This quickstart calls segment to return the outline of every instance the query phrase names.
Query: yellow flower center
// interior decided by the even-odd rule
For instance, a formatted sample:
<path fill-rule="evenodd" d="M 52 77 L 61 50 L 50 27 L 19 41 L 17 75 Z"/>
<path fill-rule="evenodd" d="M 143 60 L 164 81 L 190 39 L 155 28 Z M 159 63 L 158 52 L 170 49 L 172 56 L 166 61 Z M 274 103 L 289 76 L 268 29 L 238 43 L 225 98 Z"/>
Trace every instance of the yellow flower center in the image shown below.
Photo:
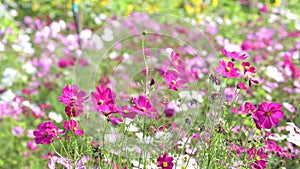
<path fill-rule="evenodd" d="M 257 161 L 261 159 L 260 156 L 256 156 L 255 159 Z"/>
<path fill-rule="evenodd" d="M 146 108 L 144 107 L 141 108 L 142 111 L 146 111 Z"/>
<path fill-rule="evenodd" d="M 70 99 L 73 100 L 77 100 L 77 98 L 78 97 L 74 96 Z"/>
<path fill-rule="evenodd" d="M 229 71 L 232 69 L 228 66 L 226 66 L 226 71 L 230 72 Z"/>
<path fill-rule="evenodd" d="M 183 166 L 180 168 L 185 169 L 188 167 L 186 165 L 181 165 Z"/>
<path fill-rule="evenodd" d="M 175 85 L 177 83 L 175 82 L 177 81 L 173 80 L 170 82 Z"/>
<path fill-rule="evenodd" d="M 180 64 L 176 61 L 174 61 L 174 64 L 177 66 Z"/>
<path fill-rule="evenodd" d="M 74 132 L 78 129 L 75 127 L 72 128 L 73 132 Z"/>
<path fill-rule="evenodd" d="M 163 162 L 163 167 L 167 167 L 168 165 L 168 163 L 167 162 Z"/>
<path fill-rule="evenodd" d="M 269 117 L 271 116 L 271 112 L 266 112 L 266 116 Z"/>
<path fill-rule="evenodd" d="M 250 67 L 251 66 L 245 66 L 245 68 L 247 71 Z"/>
<path fill-rule="evenodd" d="M 104 103 L 104 101 L 100 99 L 98 102 L 98 105 L 103 105 Z"/>
<path fill-rule="evenodd" d="M 129 112 L 127 110 L 123 110 L 123 113 L 127 114 Z"/>

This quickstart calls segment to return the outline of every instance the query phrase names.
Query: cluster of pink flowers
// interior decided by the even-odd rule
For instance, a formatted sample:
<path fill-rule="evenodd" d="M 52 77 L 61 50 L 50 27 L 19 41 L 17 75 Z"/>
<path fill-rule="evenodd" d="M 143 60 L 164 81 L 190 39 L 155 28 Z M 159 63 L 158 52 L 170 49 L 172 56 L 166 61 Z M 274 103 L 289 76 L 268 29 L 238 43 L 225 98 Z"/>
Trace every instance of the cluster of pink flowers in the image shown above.
<path fill-rule="evenodd" d="M 59 101 L 62 103 L 66 105 L 65 110 L 66 114 L 70 117 L 76 117 L 83 113 L 83 106 L 84 102 L 88 99 L 86 96 L 86 92 L 79 90 L 78 86 L 74 85 L 70 86 L 67 84 L 62 90 L 63 95 L 59 97 Z"/>
<path fill-rule="evenodd" d="M 231 59 L 232 60 L 227 62 L 224 60 L 220 60 L 219 63 L 218 67 L 212 69 L 218 74 L 221 75 L 225 78 L 240 78 L 242 75 L 243 79 L 244 79 L 248 81 L 249 87 L 251 87 L 253 83 L 257 84 L 259 83 L 258 80 L 254 79 L 253 76 L 256 72 L 256 71 L 255 67 L 251 66 L 250 62 L 242 62 L 241 65 L 243 68 L 243 75 L 240 74 L 239 68 L 235 67 L 235 60 L 244 60 L 250 57 L 245 54 L 240 54 L 237 52 L 230 52 L 223 48 L 222 51 L 223 54 L 227 57 Z M 242 82 L 240 81 L 237 85 L 238 88 L 242 90 L 248 90 L 247 86 Z"/>
<path fill-rule="evenodd" d="M 68 132 L 66 131 L 69 131 L 75 134 L 75 135 L 82 136 L 84 135 L 84 131 L 79 129 L 79 128 L 76 121 L 72 119 L 68 120 L 70 121 L 64 121 L 63 124 L 64 129 L 63 131 L 59 131 L 58 127 L 52 122 L 50 121 L 42 123 L 38 125 L 38 130 L 35 130 L 33 134 L 34 134 L 34 139 L 37 144 L 49 144 L 53 142 L 53 138 L 55 138 L 60 139 L 59 134 L 64 134 Z M 86 100 L 87 100 L 86 94 L 84 91 L 77 89 L 79 88 L 75 85 L 70 86 L 67 84 L 62 90 L 63 95 L 58 98 L 60 102 L 66 105 L 65 110 L 67 116 L 70 117 L 76 117 L 83 113 L 83 105 Z"/>

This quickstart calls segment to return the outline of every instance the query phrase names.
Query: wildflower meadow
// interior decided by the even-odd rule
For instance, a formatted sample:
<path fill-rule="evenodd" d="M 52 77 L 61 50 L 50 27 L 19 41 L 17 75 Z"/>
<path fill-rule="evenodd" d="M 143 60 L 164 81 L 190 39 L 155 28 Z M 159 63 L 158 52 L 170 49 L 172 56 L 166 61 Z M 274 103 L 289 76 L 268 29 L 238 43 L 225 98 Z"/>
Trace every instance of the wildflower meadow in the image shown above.
<path fill-rule="evenodd" d="M 0 0 L 0 9 L 0 168 L 7 169 L 177 169 L 300 169 L 300 12 L 300 0 L 294 0 L 149 0 L 145 1 L 141 0 L 31 0 Z"/>

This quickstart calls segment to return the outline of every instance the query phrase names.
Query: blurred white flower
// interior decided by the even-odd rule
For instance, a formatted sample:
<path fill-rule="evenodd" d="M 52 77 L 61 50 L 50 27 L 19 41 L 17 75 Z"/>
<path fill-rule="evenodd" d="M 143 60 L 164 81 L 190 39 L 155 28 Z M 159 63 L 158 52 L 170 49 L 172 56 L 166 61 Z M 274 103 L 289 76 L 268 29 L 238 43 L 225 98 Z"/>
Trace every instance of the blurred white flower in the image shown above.
<path fill-rule="evenodd" d="M 1 83 L 5 86 L 12 86 L 15 81 L 20 77 L 20 72 L 19 74 L 18 70 L 8 67 L 9 68 L 5 68 L 5 69 L 2 73 L 3 78 L 1 79 Z"/>
<path fill-rule="evenodd" d="M 80 38 L 83 39 L 88 39 L 92 37 L 92 31 L 87 29 L 83 30 L 80 32 Z"/>
<path fill-rule="evenodd" d="M 32 62 L 26 62 L 22 67 L 22 69 L 24 69 L 26 73 L 30 74 L 34 74 L 38 71 L 37 70 L 31 63 Z"/>
<path fill-rule="evenodd" d="M 175 161 L 174 164 L 175 166 L 177 160 L 177 165 L 172 168 L 177 169 L 197 169 L 198 167 L 198 165 L 196 161 L 193 157 L 191 157 L 188 155 L 180 155 L 179 157 L 175 157 L 174 160 Z"/>
<path fill-rule="evenodd" d="M 4 101 L 5 102 L 12 102 L 13 100 L 16 96 L 11 90 L 8 90 L 6 91 L 0 95 L 0 100 Z"/>
<path fill-rule="evenodd" d="M 278 82 L 284 82 L 284 78 L 283 75 L 276 67 L 272 66 L 268 66 L 266 70 L 266 72 L 267 76 L 268 76 L 273 79 L 277 81 Z"/>
<path fill-rule="evenodd" d="M 289 122 L 287 123 L 288 125 L 286 128 L 286 130 L 290 132 L 288 136 L 287 141 L 288 141 L 298 146 L 300 146 L 300 130 L 293 122 Z"/>
<path fill-rule="evenodd" d="M 63 20 L 59 20 L 59 22 L 58 22 L 60 26 L 61 29 L 64 30 L 66 29 L 66 24 Z"/>
<path fill-rule="evenodd" d="M 281 141 L 287 139 L 287 135 L 279 135 L 278 133 L 274 133 L 276 134 L 273 134 L 269 136 L 268 135 L 268 139 L 274 140 L 277 141 Z"/>
<path fill-rule="evenodd" d="M 118 53 L 114 51 L 110 53 L 109 56 L 110 59 L 116 59 L 118 57 Z"/>
<path fill-rule="evenodd" d="M 0 42 L 0 52 L 3 52 L 5 50 L 5 46 Z"/>
<path fill-rule="evenodd" d="M 28 35 L 24 34 L 25 35 L 19 35 L 18 39 L 18 43 L 12 45 L 12 47 L 15 51 L 19 52 L 21 51 L 25 53 L 32 54 L 34 53 L 34 49 L 32 48 L 32 44 L 28 41 L 30 41 L 30 37 Z"/>
<path fill-rule="evenodd" d="M 51 111 L 48 116 L 49 116 L 49 118 L 53 120 L 57 123 L 58 123 L 62 122 L 63 118 L 61 114 L 58 114 L 52 111 Z"/>

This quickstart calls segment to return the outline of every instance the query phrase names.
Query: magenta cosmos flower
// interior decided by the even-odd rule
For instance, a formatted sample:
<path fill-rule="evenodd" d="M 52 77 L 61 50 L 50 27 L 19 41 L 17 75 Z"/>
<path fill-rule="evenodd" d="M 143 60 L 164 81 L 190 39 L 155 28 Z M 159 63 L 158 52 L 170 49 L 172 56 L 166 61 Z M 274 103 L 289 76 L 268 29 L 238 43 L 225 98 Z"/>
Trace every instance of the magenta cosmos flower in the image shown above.
<path fill-rule="evenodd" d="M 134 107 L 133 105 L 131 108 L 131 110 L 135 112 L 144 116 L 151 117 L 149 118 L 154 118 L 157 111 L 153 106 L 152 108 L 152 103 L 149 101 L 147 99 L 144 95 L 140 95 L 138 99 L 137 98 L 133 98 Z"/>
<path fill-rule="evenodd" d="M 168 70 L 165 75 L 165 79 L 167 84 L 170 85 L 169 88 L 169 89 L 177 91 L 179 87 L 180 88 L 184 89 L 187 87 L 182 85 L 188 81 L 181 79 L 179 79 L 179 75 L 176 71 L 172 70 Z"/>
<path fill-rule="evenodd" d="M 263 149 L 261 149 L 257 150 L 256 148 L 252 147 L 253 148 L 249 148 L 247 152 L 248 154 L 248 159 L 251 160 L 255 160 L 252 165 L 252 168 L 255 169 L 262 169 L 267 168 L 267 161 L 268 157 L 265 153 Z"/>
<path fill-rule="evenodd" d="M 114 105 L 115 93 L 112 92 L 110 88 L 104 88 L 106 87 L 102 84 L 100 87 L 96 87 L 96 92 L 92 92 L 91 95 L 92 100 L 94 103 L 94 108 L 97 109 L 95 110 L 100 112 L 105 111 L 105 113 L 108 109 L 109 108 L 108 105 Z"/>
<path fill-rule="evenodd" d="M 129 107 L 125 105 L 126 106 L 118 107 L 116 108 L 119 115 L 120 114 L 122 117 L 127 118 L 134 119 L 137 114 L 137 113 L 131 110 L 130 109 Z"/>
<path fill-rule="evenodd" d="M 244 91 L 248 90 L 248 89 L 244 83 L 240 82 L 237 84 L 237 88 L 242 90 L 246 90 Z"/>
<path fill-rule="evenodd" d="M 70 86 L 67 84 L 62 90 L 62 96 L 59 96 L 59 101 L 64 104 L 68 106 L 74 106 L 72 105 L 82 104 L 87 100 L 86 93 L 85 91 L 81 90 L 79 90 L 78 86 L 74 85 Z"/>
<path fill-rule="evenodd" d="M 58 134 L 58 129 L 54 124 L 53 122 L 49 121 L 48 122 L 42 123 L 38 125 L 38 130 L 35 130 L 33 133 L 35 142 L 38 144 L 49 144 L 53 142 L 53 138 L 55 138 L 60 139 L 57 134 Z"/>
<path fill-rule="evenodd" d="M 79 136 L 83 136 L 84 135 L 84 131 L 83 130 L 79 130 L 79 126 L 78 128 L 77 123 L 75 120 L 69 120 L 69 122 L 65 121 L 64 122 L 64 128 L 65 130 L 69 130 Z"/>
<path fill-rule="evenodd" d="M 184 62 L 180 59 L 180 55 L 176 53 L 173 51 L 172 51 L 170 56 L 171 58 L 171 62 L 174 68 L 179 71 L 182 72 L 186 71 L 185 70 L 185 67 Z"/>
<path fill-rule="evenodd" d="M 223 77 L 230 78 L 235 78 L 239 77 L 239 75 L 238 68 L 236 68 L 234 67 L 234 63 L 230 61 L 227 64 L 224 60 L 220 60 L 219 63 L 218 67 L 217 68 L 213 68 L 214 71 L 219 74 L 223 76 Z"/>
<path fill-rule="evenodd" d="M 234 60 L 244 60 L 248 58 L 249 57 L 245 54 L 240 54 L 236 52 L 231 52 L 227 51 L 224 47 L 222 50 L 222 52 L 225 56 Z"/>
<path fill-rule="evenodd" d="M 248 62 L 242 62 L 242 65 L 244 69 L 244 74 L 246 74 L 248 72 L 255 74 L 256 72 L 256 71 L 255 67 L 251 66 L 252 65 Z"/>
<path fill-rule="evenodd" d="M 71 87 L 67 84 L 62 90 L 63 95 L 61 96 L 59 96 L 59 101 L 64 104 L 66 105 L 65 110 L 67 116 L 72 117 L 76 117 L 83 113 L 83 104 L 87 99 L 89 97 L 86 97 L 86 92 L 81 90 L 79 91 L 78 87 L 76 85 L 72 85 Z"/>
<path fill-rule="evenodd" d="M 172 169 L 173 167 L 173 157 L 169 156 L 166 154 L 162 155 L 164 156 L 159 156 L 158 160 L 157 158 L 158 166 L 159 167 L 161 167 L 163 169 Z"/>
<path fill-rule="evenodd" d="M 255 119 L 256 124 L 262 128 L 269 129 L 273 126 L 277 126 L 279 122 L 280 119 L 284 117 L 284 113 L 281 109 L 281 104 L 277 103 L 269 103 L 263 102 L 259 107 L 255 114 L 254 121 Z"/>

